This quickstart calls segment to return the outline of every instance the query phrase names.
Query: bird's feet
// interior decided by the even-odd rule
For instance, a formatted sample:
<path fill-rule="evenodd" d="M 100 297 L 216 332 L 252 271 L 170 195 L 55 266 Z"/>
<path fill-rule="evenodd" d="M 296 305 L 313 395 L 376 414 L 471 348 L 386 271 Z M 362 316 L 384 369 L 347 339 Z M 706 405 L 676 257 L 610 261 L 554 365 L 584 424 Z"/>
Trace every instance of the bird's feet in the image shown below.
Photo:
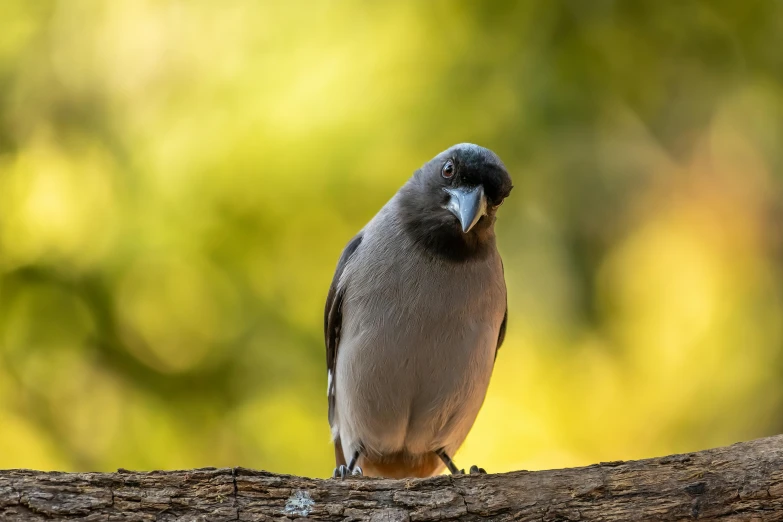
<path fill-rule="evenodd" d="M 474 465 L 469 469 L 469 474 L 473 475 L 478 474 L 487 474 L 487 473 L 484 468 L 479 468 L 478 466 Z M 466 474 L 464 469 L 462 469 L 457 472 L 453 474 L 465 475 Z"/>
<path fill-rule="evenodd" d="M 333 478 L 338 478 L 342 480 L 349 477 L 354 476 L 354 477 L 363 476 L 363 472 L 360 466 L 354 466 L 353 470 L 349 469 L 349 467 L 345 465 L 340 465 L 334 469 Z"/>
<path fill-rule="evenodd" d="M 457 475 L 465 475 L 465 469 L 460 469 L 455 465 L 453 461 L 446 453 L 444 449 L 440 449 L 435 451 L 436 455 L 440 458 L 447 467 L 452 474 Z M 486 474 L 486 470 L 475 465 L 471 466 L 469 473 L 472 475 L 475 474 Z"/>

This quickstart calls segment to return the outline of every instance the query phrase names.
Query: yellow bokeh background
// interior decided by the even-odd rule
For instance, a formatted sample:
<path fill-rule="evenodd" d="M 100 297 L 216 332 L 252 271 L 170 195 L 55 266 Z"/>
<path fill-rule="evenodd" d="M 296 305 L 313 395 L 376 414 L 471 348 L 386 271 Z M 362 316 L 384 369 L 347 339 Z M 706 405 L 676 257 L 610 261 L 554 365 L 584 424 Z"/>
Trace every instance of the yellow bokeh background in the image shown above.
<path fill-rule="evenodd" d="M 0 28 L 0 467 L 72 470 L 163 469 L 237 465 L 291 474 L 328 477 L 334 464 L 326 416 L 323 302 L 342 247 L 423 162 L 454 143 L 470 141 L 492 148 L 505 160 L 516 186 L 496 225 L 509 289 L 509 329 L 482 412 L 456 462 L 464 467 L 477 463 L 492 471 L 551 468 L 692 451 L 783 431 L 783 148 L 783 4 L 775 2 L 683 1 L 360 2 L 52 1 L 4 0 Z"/>

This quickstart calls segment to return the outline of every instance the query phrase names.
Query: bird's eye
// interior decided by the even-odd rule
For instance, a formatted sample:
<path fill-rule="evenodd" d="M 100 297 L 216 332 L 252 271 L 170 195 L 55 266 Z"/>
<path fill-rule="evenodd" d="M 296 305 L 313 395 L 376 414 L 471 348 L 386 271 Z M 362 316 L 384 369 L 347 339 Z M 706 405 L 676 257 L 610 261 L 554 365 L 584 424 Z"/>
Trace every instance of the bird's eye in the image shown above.
<path fill-rule="evenodd" d="M 442 176 L 447 179 L 451 178 L 454 174 L 454 166 L 453 161 L 449 160 L 447 161 L 446 161 L 442 168 Z"/>

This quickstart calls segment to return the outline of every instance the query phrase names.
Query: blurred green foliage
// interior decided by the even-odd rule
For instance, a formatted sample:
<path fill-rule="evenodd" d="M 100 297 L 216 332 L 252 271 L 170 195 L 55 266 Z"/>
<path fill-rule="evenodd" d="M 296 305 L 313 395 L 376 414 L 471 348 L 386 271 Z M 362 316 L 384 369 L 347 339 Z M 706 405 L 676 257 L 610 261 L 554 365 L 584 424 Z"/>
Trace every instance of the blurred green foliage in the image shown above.
<path fill-rule="evenodd" d="M 472 141 L 496 150 L 512 172 L 516 187 L 497 224 L 509 288 L 510 327 L 482 413 L 458 460 L 500 471 L 565 466 L 694 450 L 774 433 L 783 430 L 783 295 L 781 170 L 783 159 L 783 3 L 771 1 L 686 1 L 354 2 L 61 1 L 3 0 L 0 30 L 0 466 L 56 469 L 173 468 L 238 465 L 322 477 L 333 467 L 327 422 L 322 324 L 323 302 L 340 250 L 420 164 L 454 143 Z"/>

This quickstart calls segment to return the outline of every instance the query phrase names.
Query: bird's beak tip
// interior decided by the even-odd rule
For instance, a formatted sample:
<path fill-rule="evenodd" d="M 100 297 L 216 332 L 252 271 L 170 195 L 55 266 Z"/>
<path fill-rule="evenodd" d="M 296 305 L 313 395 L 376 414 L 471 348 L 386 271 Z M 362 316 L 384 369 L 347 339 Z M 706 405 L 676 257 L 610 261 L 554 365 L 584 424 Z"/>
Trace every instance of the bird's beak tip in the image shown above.
<path fill-rule="evenodd" d="M 451 197 L 446 207 L 449 210 L 457 217 L 460 223 L 462 231 L 467 234 L 486 213 L 486 198 L 484 194 L 483 186 L 479 186 L 471 189 L 463 187 L 452 189 L 445 189 Z"/>

